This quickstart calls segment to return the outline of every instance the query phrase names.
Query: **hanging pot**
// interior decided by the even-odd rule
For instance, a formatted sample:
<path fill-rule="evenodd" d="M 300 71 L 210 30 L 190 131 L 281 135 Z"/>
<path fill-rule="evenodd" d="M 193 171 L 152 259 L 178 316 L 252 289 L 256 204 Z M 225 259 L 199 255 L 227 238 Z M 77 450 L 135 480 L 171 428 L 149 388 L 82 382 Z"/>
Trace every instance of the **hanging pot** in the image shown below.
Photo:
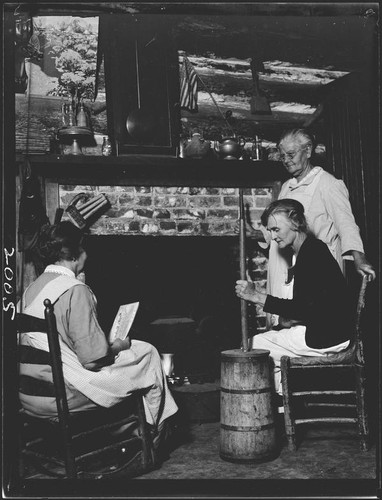
<path fill-rule="evenodd" d="M 128 115 L 126 122 L 126 127 L 129 134 L 135 141 L 140 142 L 152 140 L 156 127 L 156 122 L 155 117 L 151 111 L 142 107 L 141 99 L 140 76 L 140 72 L 138 50 L 138 42 L 136 37 L 135 44 L 136 72 L 137 80 L 137 96 L 138 108 L 132 110 Z"/>

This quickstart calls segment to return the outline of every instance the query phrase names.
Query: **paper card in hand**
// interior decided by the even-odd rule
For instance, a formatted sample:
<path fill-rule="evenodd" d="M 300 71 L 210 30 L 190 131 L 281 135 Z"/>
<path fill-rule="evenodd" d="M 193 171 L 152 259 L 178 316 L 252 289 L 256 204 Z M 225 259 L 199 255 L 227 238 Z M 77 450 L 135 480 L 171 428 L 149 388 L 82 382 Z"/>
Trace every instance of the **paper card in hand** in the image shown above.
<path fill-rule="evenodd" d="M 110 331 L 109 340 L 112 343 L 116 338 L 125 339 L 127 336 L 134 320 L 139 304 L 139 302 L 129 304 L 121 305 L 117 313 Z"/>

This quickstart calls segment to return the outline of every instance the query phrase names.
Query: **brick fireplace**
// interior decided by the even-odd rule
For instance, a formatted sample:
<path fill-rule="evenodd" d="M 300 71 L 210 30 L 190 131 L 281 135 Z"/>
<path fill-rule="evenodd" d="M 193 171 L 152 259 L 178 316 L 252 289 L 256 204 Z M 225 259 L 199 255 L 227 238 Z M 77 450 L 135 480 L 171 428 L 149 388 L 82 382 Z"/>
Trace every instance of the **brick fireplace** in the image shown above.
<path fill-rule="evenodd" d="M 243 189 L 246 212 L 256 226 L 264 209 L 278 194 L 281 184 L 286 177 L 286 170 L 280 162 L 272 161 L 257 162 L 192 160 L 145 155 L 129 155 L 117 157 L 57 156 L 42 155 L 29 157 L 34 172 L 41 180 L 48 217 L 52 222 L 58 207 L 65 209 L 79 192 L 84 192 L 94 196 L 103 192 L 111 203 L 108 209 L 92 223 L 87 264 L 85 271 L 87 281 L 97 295 L 99 316 L 102 327 L 107 333 L 120 304 L 139 301 L 140 305 L 134 325 L 133 337 L 151 341 L 159 350 L 175 352 L 175 368 L 188 374 L 192 371 L 209 372 L 216 375 L 220 370 L 220 351 L 239 347 L 242 339 L 240 303 L 234 292 L 235 282 L 239 277 L 239 238 L 234 230 L 239 214 L 239 188 Z M 265 287 L 267 259 L 255 240 L 247 239 L 247 266 L 252 278 L 260 289 Z M 255 305 L 249 305 L 248 310 L 250 335 L 263 331 L 265 327 L 265 316 Z"/>
<path fill-rule="evenodd" d="M 234 229 L 238 216 L 239 189 L 235 187 L 141 186 L 93 186 L 60 184 L 59 189 L 59 206 L 65 208 L 77 193 L 84 192 L 92 196 L 102 192 L 109 198 L 111 206 L 91 227 L 86 275 L 86 279 L 98 298 L 100 323 L 107 332 L 119 305 L 139 300 L 140 304 L 132 336 L 150 341 L 162 351 L 176 352 L 176 369 L 186 374 L 201 371 L 218 372 L 220 365 L 219 355 L 221 350 L 239 347 L 241 339 L 240 304 L 234 292 L 235 281 L 239 278 L 239 241 Z M 258 224 L 262 212 L 275 195 L 272 185 L 265 187 L 248 188 L 244 190 L 244 200 L 248 215 Z M 265 287 L 267 258 L 257 247 L 256 241 L 247 240 L 248 268 L 252 278 L 261 289 Z M 164 330 L 154 328 L 155 323 L 165 318 L 187 318 L 187 323 L 171 328 L 171 335 L 165 339 L 157 335 Z M 254 306 L 249 306 L 248 311 L 251 336 L 265 328 L 265 316 Z"/>

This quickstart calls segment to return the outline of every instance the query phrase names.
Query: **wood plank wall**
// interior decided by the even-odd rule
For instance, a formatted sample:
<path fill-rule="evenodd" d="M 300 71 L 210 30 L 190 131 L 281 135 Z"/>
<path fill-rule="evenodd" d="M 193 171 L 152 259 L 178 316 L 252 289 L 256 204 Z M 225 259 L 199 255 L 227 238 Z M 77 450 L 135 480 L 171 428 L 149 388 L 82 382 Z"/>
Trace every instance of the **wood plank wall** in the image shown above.
<path fill-rule="evenodd" d="M 343 179 L 348 188 L 353 211 L 363 239 L 367 252 L 372 254 L 377 264 L 376 243 L 376 237 L 378 233 L 378 158 L 375 153 L 377 122 L 376 112 L 371 109 L 367 88 L 363 85 L 359 74 L 353 73 L 333 83 L 328 86 L 328 93 L 323 103 L 324 107 L 323 115 L 325 124 L 328 167 L 338 178 Z"/>

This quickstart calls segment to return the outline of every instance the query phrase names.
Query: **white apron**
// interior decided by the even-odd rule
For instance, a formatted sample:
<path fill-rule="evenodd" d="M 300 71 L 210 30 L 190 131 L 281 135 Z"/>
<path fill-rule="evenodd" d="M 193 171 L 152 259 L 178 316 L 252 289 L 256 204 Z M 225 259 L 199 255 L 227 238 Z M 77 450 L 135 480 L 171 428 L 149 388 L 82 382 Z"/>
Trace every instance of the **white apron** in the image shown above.
<path fill-rule="evenodd" d="M 146 418 L 149 424 L 157 425 L 177 411 L 177 406 L 167 386 L 159 354 L 151 344 L 137 340 L 132 340 L 131 348 L 120 352 L 116 357 L 113 365 L 103 367 L 100 371 L 96 372 L 84 368 L 79 361 L 76 354 L 59 338 L 62 354 L 64 378 L 74 387 L 88 398 L 100 406 L 109 407 L 120 402 L 134 391 L 141 389 L 147 389 L 144 399 Z M 24 313 L 40 318 L 44 318 L 44 307 L 43 302 L 47 297 L 54 304 L 61 295 L 74 285 L 84 284 L 78 280 L 68 276 L 61 275 L 47 284 L 30 305 L 23 310 Z M 32 345 L 45 351 L 50 351 L 46 334 L 39 332 L 29 332 L 20 336 L 27 335 Z"/>

